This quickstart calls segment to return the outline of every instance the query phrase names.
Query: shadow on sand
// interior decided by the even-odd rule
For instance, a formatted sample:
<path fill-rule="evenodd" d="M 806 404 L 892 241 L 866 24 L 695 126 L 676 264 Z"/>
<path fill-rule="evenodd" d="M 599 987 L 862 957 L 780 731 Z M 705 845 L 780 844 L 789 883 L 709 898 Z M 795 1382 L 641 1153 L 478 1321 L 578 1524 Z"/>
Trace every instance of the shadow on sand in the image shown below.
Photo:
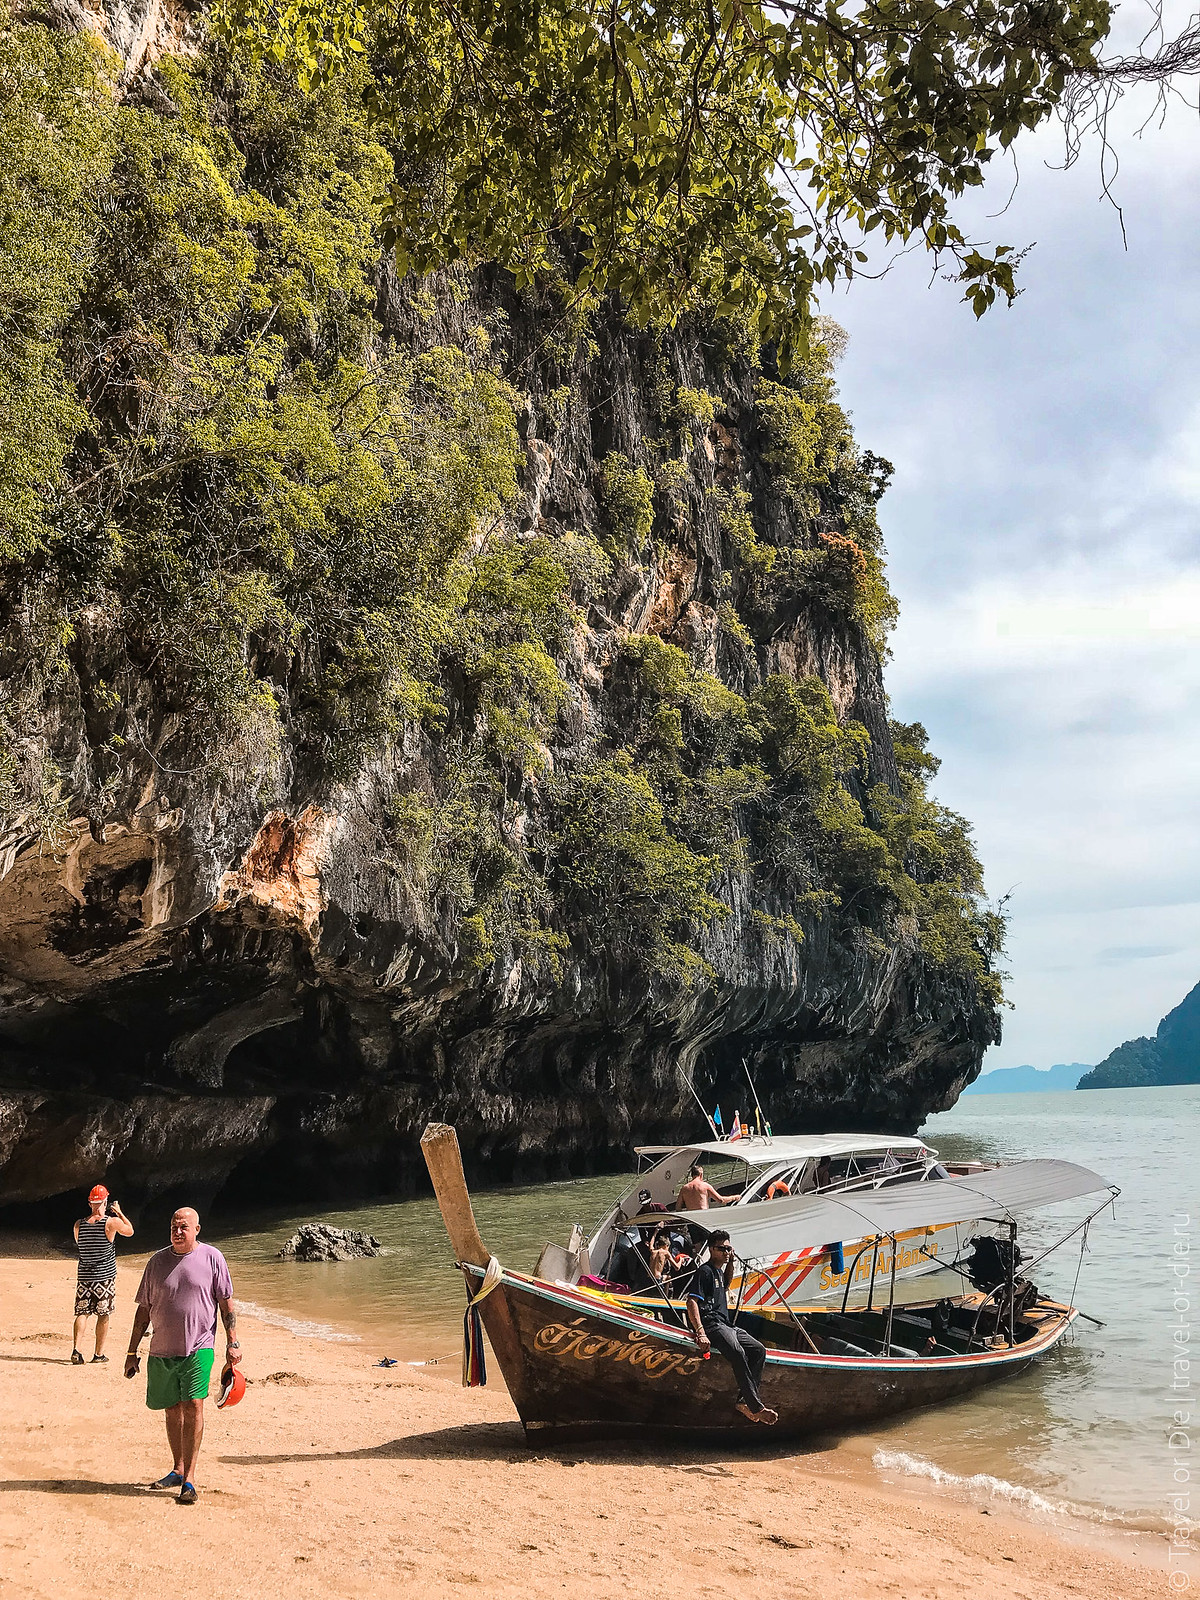
<path fill-rule="evenodd" d="M 32 1362 L 59 1365 L 71 1365 L 69 1355 L 60 1357 L 28 1355 L 0 1354 L 0 1361 L 19 1362 Z M 84 1364 L 91 1364 L 89 1360 Z"/>
<path fill-rule="evenodd" d="M 150 1498 L 167 1500 L 171 1497 L 155 1491 L 147 1485 L 124 1483 L 108 1483 L 89 1480 L 64 1478 L 60 1479 L 26 1479 L 0 1480 L 0 1492 L 37 1492 L 86 1495 Z"/>
<path fill-rule="evenodd" d="M 224 1455 L 219 1458 L 223 1464 L 242 1466 L 261 1466 L 316 1462 L 394 1459 L 455 1460 L 504 1460 L 518 1452 L 524 1458 L 533 1458 L 526 1450 L 520 1425 L 515 1423 L 468 1424 L 405 1437 L 373 1446 L 348 1451 L 289 1453 L 254 1455 Z"/>
<path fill-rule="evenodd" d="M 552 1460 L 570 1466 L 588 1462 L 635 1466 L 664 1460 L 661 1445 L 636 1445 L 620 1440 L 579 1442 L 572 1445 L 528 1445 L 518 1422 L 468 1424 L 435 1430 L 349 1451 L 220 1456 L 222 1464 L 247 1467 L 339 1461 L 408 1460 L 506 1461 L 515 1464 Z M 681 1443 L 673 1448 L 673 1464 L 682 1469 L 715 1476 L 724 1475 L 723 1461 L 743 1453 L 726 1442 L 710 1451 L 699 1445 Z M 754 1458 L 758 1461 L 824 1452 L 834 1441 L 829 1437 L 804 1443 L 792 1440 L 774 1449 L 760 1436 L 754 1437 Z"/>

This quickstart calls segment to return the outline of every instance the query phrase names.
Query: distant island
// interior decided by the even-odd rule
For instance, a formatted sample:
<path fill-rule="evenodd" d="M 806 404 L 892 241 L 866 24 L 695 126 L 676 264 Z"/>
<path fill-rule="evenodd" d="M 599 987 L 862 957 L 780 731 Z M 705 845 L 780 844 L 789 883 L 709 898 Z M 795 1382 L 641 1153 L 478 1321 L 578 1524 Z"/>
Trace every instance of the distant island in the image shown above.
<path fill-rule="evenodd" d="M 1160 1086 L 1200 1082 L 1200 984 L 1197 984 L 1179 1005 L 1163 1018 L 1154 1038 L 1142 1037 L 1121 1043 L 1109 1056 L 1081 1078 L 1077 1086 L 1081 1089 Z"/>
<path fill-rule="evenodd" d="M 963 1095 L 1024 1093 L 1048 1090 L 1075 1090 L 1082 1074 L 1087 1073 L 1089 1064 L 1083 1063 L 1058 1064 L 1042 1069 L 1027 1065 L 992 1070 L 980 1076 L 963 1091 Z"/>

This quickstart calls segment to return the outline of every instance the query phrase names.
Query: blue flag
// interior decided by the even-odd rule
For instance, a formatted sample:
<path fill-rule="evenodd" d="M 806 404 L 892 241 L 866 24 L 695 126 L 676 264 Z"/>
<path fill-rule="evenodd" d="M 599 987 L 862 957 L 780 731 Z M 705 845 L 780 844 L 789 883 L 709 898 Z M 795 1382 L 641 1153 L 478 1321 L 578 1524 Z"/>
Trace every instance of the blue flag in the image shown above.
<path fill-rule="evenodd" d="M 719 1104 L 715 1107 L 713 1120 L 718 1130 L 723 1132 L 723 1125 Z"/>

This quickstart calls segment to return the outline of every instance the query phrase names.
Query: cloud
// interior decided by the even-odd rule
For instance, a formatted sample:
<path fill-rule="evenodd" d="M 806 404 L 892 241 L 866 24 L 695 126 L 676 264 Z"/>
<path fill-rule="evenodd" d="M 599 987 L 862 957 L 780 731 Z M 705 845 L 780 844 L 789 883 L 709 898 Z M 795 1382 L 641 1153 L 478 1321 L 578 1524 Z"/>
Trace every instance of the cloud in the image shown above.
<path fill-rule="evenodd" d="M 951 602 L 920 599 L 906 604 L 888 682 L 899 715 L 924 719 L 945 762 L 938 786 L 942 798 L 973 820 L 990 881 L 999 891 L 1015 883 L 1014 916 L 1054 909 L 1089 912 L 1200 900 L 1200 853 L 1194 845 L 1200 798 L 1200 742 L 1185 733 L 1200 727 L 1200 651 L 1196 647 L 1200 578 L 1200 569 L 1121 596 L 1098 584 L 1080 593 L 1073 579 L 1031 574 L 1024 594 L 1013 577 L 965 590 Z"/>
<path fill-rule="evenodd" d="M 1179 953 L 1180 947 L 1172 945 L 1150 945 L 1150 946 L 1116 947 L 1101 950 L 1096 958 L 1104 964 L 1122 965 L 1131 961 L 1154 959 Z"/>
<path fill-rule="evenodd" d="M 1200 147 L 1193 114 L 1133 138 L 1144 108 L 1129 106 L 1118 116 L 1127 250 L 1113 208 L 1101 202 L 1094 154 L 1068 174 L 1047 169 L 1053 136 L 1026 140 L 1017 197 L 997 221 L 1012 176 L 998 173 L 975 205 L 974 222 L 996 241 L 1037 244 L 1022 268 L 1026 290 L 1011 310 L 995 309 L 977 325 L 953 286 L 929 279 L 929 265 L 908 257 L 895 271 L 826 305 L 852 336 L 838 376 L 861 443 L 894 461 L 897 479 L 880 508 L 901 615 L 887 680 L 896 716 L 924 721 L 943 764 L 937 794 L 972 821 L 993 895 L 1012 888 L 1007 1039 L 985 1065 L 1100 1059 L 1123 1039 L 1149 1033 L 1200 977 L 1200 465 L 1200 369 L 1190 355 L 1200 341 Z M 1118 19 L 1127 33 L 1142 26 L 1128 6 Z"/>

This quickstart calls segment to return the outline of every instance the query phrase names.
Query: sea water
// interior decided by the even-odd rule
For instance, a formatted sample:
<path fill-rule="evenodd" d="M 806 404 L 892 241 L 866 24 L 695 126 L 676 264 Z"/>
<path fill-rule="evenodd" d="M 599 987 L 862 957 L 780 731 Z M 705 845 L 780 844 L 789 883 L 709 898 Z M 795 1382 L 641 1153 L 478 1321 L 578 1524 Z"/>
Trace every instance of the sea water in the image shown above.
<path fill-rule="evenodd" d="M 895 1473 L 915 1473 L 961 1484 L 982 1474 L 997 1481 L 993 1492 L 1032 1505 L 1030 1498 L 1133 1526 L 1169 1526 L 1181 1454 L 1194 1508 L 1200 1472 L 1200 1361 L 1181 1372 L 1175 1360 L 1200 1342 L 1200 1202 L 1200 1084 L 1156 1089 L 1049 1092 L 968 1098 L 924 1124 L 921 1133 L 946 1156 L 1007 1160 L 1053 1156 L 1089 1166 L 1122 1189 L 1119 1199 L 1091 1223 L 1081 1255 L 1079 1234 L 1030 1272 L 1034 1281 L 1104 1322 L 1101 1328 L 1082 1318 L 1059 1349 L 1014 1381 L 986 1388 L 944 1410 L 925 1412 L 875 1430 L 875 1463 Z M 1023 1248 L 1050 1241 L 1090 1208 L 1087 1199 L 1034 1214 L 1021 1234 Z M 1175 1411 L 1190 1413 L 1184 1446 L 1172 1441 Z"/>
<path fill-rule="evenodd" d="M 1005 1160 L 1054 1156 L 1088 1165 L 1122 1188 L 1119 1200 L 1091 1223 L 1081 1255 L 1079 1234 L 1030 1274 L 1043 1288 L 1072 1298 L 1104 1326 L 1080 1320 L 1065 1342 L 1025 1374 L 950 1405 L 896 1420 L 845 1441 L 846 1453 L 870 1459 L 884 1476 L 938 1482 L 972 1494 L 1132 1527 L 1167 1527 L 1183 1447 L 1170 1442 L 1175 1410 L 1190 1410 L 1188 1467 L 1193 1489 L 1200 1481 L 1200 1361 L 1192 1359 L 1190 1389 L 1178 1389 L 1176 1329 L 1196 1324 L 1200 1274 L 1200 1086 L 971 1097 L 927 1122 L 920 1132 L 943 1156 Z M 208 1230 L 232 1262 L 237 1293 L 265 1316 L 304 1335 L 360 1339 L 378 1358 L 443 1363 L 457 1375 L 464 1293 L 434 1201 L 422 1199 L 328 1211 L 262 1214 Z M 589 1230 L 631 1180 L 618 1175 L 549 1185 L 488 1191 L 474 1196 L 481 1235 L 503 1262 L 529 1269 L 546 1239 L 564 1242 L 573 1222 Z M 274 1259 L 280 1245 L 300 1221 L 322 1221 L 375 1233 L 386 1249 L 379 1259 L 308 1266 Z M 1032 1215 L 1020 1238 L 1025 1250 L 1049 1243 L 1088 1211 L 1087 1200 Z"/>

